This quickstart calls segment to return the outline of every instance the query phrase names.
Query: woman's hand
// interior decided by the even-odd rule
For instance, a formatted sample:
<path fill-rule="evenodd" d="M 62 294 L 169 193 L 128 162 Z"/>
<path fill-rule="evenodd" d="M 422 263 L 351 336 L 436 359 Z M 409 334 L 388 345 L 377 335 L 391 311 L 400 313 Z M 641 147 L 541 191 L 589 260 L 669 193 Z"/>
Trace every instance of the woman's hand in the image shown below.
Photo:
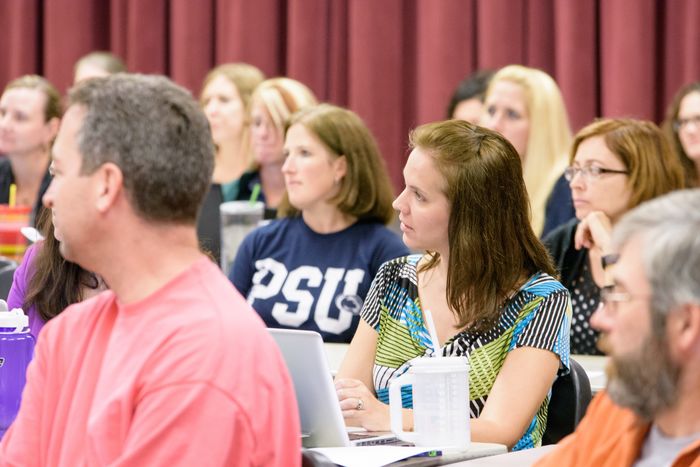
<path fill-rule="evenodd" d="M 356 426 L 364 428 L 369 431 L 391 431 L 390 421 L 389 406 L 379 401 L 361 380 L 346 378 L 336 380 L 335 385 L 342 412 L 347 426 Z"/>
<path fill-rule="evenodd" d="M 610 220 L 607 215 L 600 211 L 595 211 L 588 214 L 579 224 L 576 231 L 574 239 L 576 249 L 587 248 L 590 250 L 597 250 L 601 257 L 610 253 L 610 249 L 612 225 Z"/>

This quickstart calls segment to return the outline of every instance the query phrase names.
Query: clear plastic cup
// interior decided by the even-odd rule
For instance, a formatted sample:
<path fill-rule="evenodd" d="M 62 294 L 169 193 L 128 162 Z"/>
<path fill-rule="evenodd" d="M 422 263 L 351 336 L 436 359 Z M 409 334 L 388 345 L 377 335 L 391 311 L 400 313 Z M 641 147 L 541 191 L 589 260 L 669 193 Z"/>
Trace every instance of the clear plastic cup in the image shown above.
<path fill-rule="evenodd" d="M 28 243 L 26 237 L 22 234 L 21 229 L 29 225 L 31 207 L 27 206 L 19 206 L 11 207 L 7 205 L 0 205 L 0 255 L 21 263 Z"/>
<path fill-rule="evenodd" d="M 259 225 L 263 218 L 264 210 L 264 203 L 260 202 L 251 203 L 248 201 L 233 201 L 220 204 L 221 228 L 221 267 L 223 272 L 228 275 L 239 247 L 245 237 L 255 228 Z"/>
<path fill-rule="evenodd" d="M 470 445 L 469 400 L 469 365 L 466 357 L 435 357 L 414 359 L 410 370 L 391 382 L 389 394 L 392 430 L 398 438 L 422 446 L 460 448 L 466 448 Z M 401 416 L 401 386 L 412 385 L 414 430 L 410 432 L 403 431 Z"/>

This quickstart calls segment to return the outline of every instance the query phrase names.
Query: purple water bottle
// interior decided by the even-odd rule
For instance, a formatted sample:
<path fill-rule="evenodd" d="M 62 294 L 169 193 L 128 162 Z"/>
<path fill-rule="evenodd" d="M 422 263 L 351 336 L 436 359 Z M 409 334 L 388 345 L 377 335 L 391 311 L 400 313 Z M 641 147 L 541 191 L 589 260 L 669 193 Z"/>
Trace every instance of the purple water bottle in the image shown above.
<path fill-rule="evenodd" d="M 26 380 L 26 369 L 33 356 L 35 342 L 29 331 L 28 318 L 20 308 L 7 311 L 7 305 L 4 300 L 0 300 L 0 440 L 13 421 L 17 414 Z"/>

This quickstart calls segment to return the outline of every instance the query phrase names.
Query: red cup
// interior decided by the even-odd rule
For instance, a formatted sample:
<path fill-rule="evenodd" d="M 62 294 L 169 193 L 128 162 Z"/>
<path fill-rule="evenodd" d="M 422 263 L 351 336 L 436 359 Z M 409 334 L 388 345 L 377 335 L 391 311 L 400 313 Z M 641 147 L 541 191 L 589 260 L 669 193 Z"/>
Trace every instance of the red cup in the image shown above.
<path fill-rule="evenodd" d="M 24 235 L 21 232 L 21 228 L 29 225 L 31 207 L 27 206 L 19 206 L 11 207 L 7 205 L 0 205 L 0 255 L 16 261 L 20 263 L 26 250 L 28 242 Z"/>

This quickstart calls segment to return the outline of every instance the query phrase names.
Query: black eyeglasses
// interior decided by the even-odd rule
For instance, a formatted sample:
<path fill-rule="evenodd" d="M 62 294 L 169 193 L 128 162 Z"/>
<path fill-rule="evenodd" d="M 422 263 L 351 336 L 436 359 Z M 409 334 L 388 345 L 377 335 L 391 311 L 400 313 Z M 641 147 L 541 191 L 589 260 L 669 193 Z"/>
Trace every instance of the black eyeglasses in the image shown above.
<path fill-rule="evenodd" d="M 700 127 L 700 115 L 696 115 L 686 118 L 679 118 L 673 121 L 673 129 L 677 132 L 688 127 L 692 122 L 696 127 Z"/>
<path fill-rule="evenodd" d="M 596 166 L 590 166 L 578 167 L 570 166 L 565 169 L 564 174 L 565 179 L 570 183 L 575 177 L 579 173 L 588 181 L 598 180 L 603 174 L 627 174 L 630 172 L 623 170 L 617 170 L 604 168 Z"/>

